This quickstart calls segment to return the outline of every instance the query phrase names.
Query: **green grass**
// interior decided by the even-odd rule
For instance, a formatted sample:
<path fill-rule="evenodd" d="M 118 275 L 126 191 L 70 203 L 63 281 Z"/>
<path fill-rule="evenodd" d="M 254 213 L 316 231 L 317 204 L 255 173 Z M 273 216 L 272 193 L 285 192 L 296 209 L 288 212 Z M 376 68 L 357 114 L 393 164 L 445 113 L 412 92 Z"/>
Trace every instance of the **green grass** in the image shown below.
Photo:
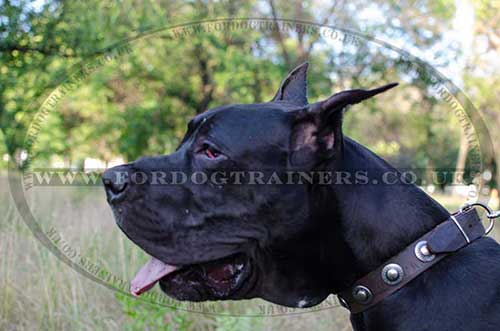
<path fill-rule="evenodd" d="M 269 313 L 283 312 L 283 308 L 257 300 L 218 303 L 216 311 L 227 315 L 217 316 L 197 313 L 145 303 L 129 296 L 119 294 L 84 277 L 63 263 L 37 241 L 23 222 L 13 206 L 5 178 L 0 178 L 0 207 L 2 211 L 0 222 L 0 330 L 124 330 L 128 331 L 151 330 L 205 330 L 209 331 L 254 330 L 351 330 L 347 312 L 339 307 L 313 312 L 280 316 L 242 317 L 226 316 L 232 312 L 255 313 L 264 310 Z M 38 188 L 31 190 L 27 198 L 37 220 L 45 229 L 54 227 L 73 248 L 94 264 L 109 271 L 128 282 L 147 258 L 143 252 L 128 241 L 115 225 L 101 188 L 75 188 Z M 438 200 L 443 202 L 453 210 L 462 203 L 461 199 L 437 195 Z M 212 306 L 205 304 L 209 311 Z"/>

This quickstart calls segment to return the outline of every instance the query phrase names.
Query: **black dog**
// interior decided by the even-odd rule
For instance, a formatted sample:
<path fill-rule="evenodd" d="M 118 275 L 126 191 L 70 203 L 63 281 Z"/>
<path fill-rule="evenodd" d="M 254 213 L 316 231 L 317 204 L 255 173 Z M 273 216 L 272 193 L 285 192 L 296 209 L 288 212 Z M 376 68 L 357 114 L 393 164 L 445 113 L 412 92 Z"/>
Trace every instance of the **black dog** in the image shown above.
<path fill-rule="evenodd" d="M 130 239 L 154 257 L 138 274 L 132 284 L 132 292 L 137 295 L 149 289 L 158 281 L 163 291 L 174 298 L 193 301 L 260 298 L 286 306 L 305 307 L 316 305 L 332 293 L 338 293 L 400 251 L 412 242 L 448 218 L 449 212 L 413 184 L 406 184 L 394 168 L 370 151 L 342 134 L 342 118 L 345 108 L 395 86 L 391 84 L 374 90 L 351 90 L 338 93 L 320 103 L 308 104 L 306 96 L 306 63 L 289 73 L 271 102 L 245 105 L 237 104 L 215 108 L 197 116 L 189 124 L 185 138 L 175 152 L 167 156 L 147 157 L 106 171 L 103 176 L 108 200 L 113 209 L 118 225 Z M 365 312 L 350 315 L 355 330 L 500 330 L 500 248 L 494 240 L 485 237 L 444 259 L 401 289 Z M 271 185 L 260 185 L 187 180 L 172 184 L 175 174 L 204 173 L 209 179 L 215 172 L 228 171 L 248 173 L 259 169 L 266 177 L 270 170 L 277 175 Z M 341 178 L 325 185 L 317 181 L 284 185 L 275 184 L 285 174 L 296 171 L 341 173 Z M 385 174 L 390 174 L 391 185 L 374 185 Z"/>

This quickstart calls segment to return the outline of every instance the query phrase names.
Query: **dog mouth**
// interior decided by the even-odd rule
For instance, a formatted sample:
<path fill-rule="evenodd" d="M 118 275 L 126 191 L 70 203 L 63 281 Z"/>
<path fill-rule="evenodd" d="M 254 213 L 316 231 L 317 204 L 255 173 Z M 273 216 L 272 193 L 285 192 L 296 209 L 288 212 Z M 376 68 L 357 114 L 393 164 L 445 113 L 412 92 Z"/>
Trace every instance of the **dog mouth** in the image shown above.
<path fill-rule="evenodd" d="M 239 253 L 227 257 L 203 263 L 183 266 L 177 266 L 168 264 L 154 257 L 153 257 L 141 268 L 131 282 L 130 291 L 132 295 L 138 296 L 152 289 L 156 283 L 160 283 L 161 289 L 168 295 L 180 300 L 198 301 L 223 299 L 235 294 L 242 288 L 251 272 L 251 264 L 248 258 L 243 254 Z"/>

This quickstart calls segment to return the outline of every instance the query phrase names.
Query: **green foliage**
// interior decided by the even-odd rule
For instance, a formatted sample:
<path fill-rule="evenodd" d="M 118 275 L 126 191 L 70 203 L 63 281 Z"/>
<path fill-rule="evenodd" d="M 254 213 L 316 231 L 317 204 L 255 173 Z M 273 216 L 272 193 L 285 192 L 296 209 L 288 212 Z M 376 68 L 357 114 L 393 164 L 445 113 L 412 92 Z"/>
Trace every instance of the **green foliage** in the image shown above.
<path fill-rule="evenodd" d="M 255 331 L 264 329 L 264 317 L 239 317 L 231 316 L 229 311 L 224 311 L 219 315 L 204 315 L 174 308 L 162 307 L 158 305 L 145 303 L 132 297 L 121 294 L 116 294 L 116 297 L 122 306 L 123 311 L 128 318 L 125 322 L 125 331 L 184 331 L 196 329 L 202 326 L 213 325 L 213 331 Z"/>
<path fill-rule="evenodd" d="M 355 46 L 341 43 L 335 46 L 312 30 L 306 33 L 292 31 L 295 25 L 289 25 L 288 32 L 271 29 L 232 29 L 208 31 L 198 24 L 177 29 L 173 38 L 166 30 L 130 41 L 128 52 L 99 65 L 59 100 L 43 123 L 34 148 L 35 163 L 46 166 L 58 158 L 68 165 L 81 166 L 85 157 L 97 158 L 107 162 L 117 157 L 131 161 L 142 155 L 162 154 L 173 150 L 182 137 L 186 123 L 190 117 L 211 107 L 232 102 L 245 103 L 265 101 L 271 98 L 280 80 L 292 66 L 307 59 L 311 64 L 309 94 L 312 101 L 330 95 L 333 89 L 376 86 L 382 81 L 405 80 L 409 85 L 398 88 L 401 95 L 411 91 L 415 97 L 406 102 L 392 98 L 381 98 L 356 107 L 357 114 L 349 114 L 346 132 L 370 145 L 387 158 L 399 153 L 406 153 L 407 164 L 429 164 L 415 152 L 423 149 L 427 158 L 443 158 L 425 146 L 438 143 L 443 151 L 447 142 L 441 137 L 456 136 L 450 128 L 431 128 L 435 123 L 426 113 L 433 111 L 435 102 L 424 105 L 425 112 L 420 111 L 426 85 L 421 78 L 409 75 L 403 62 L 361 39 Z M 316 13 L 312 2 L 307 1 L 292 8 L 282 1 L 274 1 L 271 8 L 251 1 L 217 2 L 210 5 L 203 2 L 181 3 L 171 0 L 147 3 L 139 6 L 132 0 L 123 1 L 118 5 L 93 0 L 85 2 L 63 2 L 55 1 L 34 6 L 28 1 L 8 2 L 0 10 L 0 16 L 9 18 L 0 22 L 5 38 L 0 45 L 0 128 L 4 131 L 9 153 L 18 159 L 23 147 L 26 130 L 45 97 L 65 79 L 101 56 L 104 49 L 129 36 L 179 22 L 193 21 L 214 16 L 265 16 L 271 14 L 294 15 L 300 19 L 323 21 L 327 23 L 340 22 L 351 28 L 372 33 L 380 31 L 414 45 L 440 47 L 440 37 L 453 13 L 453 6 L 447 1 L 420 2 L 416 10 L 432 13 L 436 19 L 415 24 L 406 32 L 400 28 L 408 23 L 399 3 L 379 3 L 364 9 L 363 3 L 354 1 L 340 11 L 333 7 L 323 13 Z M 385 20 L 363 18 L 364 11 L 370 9 L 387 16 Z M 456 158 L 456 151 L 446 155 L 447 165 Z M 412 85 L 419 85 L 419 92 L 412 91 Z M 435 139 L 426 137 L 431 130 Z"/>
<path fill-rule="evenodd" d="M 161 307 L 157 305 L 147 304 L 128 296 L 119 293 L 115 295 L 117 299 L 121 304 L 124 312 L 128 318 L 125 324 L 124 331 L 154 331 L 158 330 L 167 331 L 181 331 L 190 330 L 190 327 L 193 322 L 192 318 L 187 312 L 181 311 L 177 311 L 173 308 Z"/>
<path fill-rule="evenodd" d="M 246 317 L 240 317 L 240 318 L 229 316 L 216 316 L 215 321 L 217 326 L 216 331 L 252 331 L 261 330 L 264 325 L 264 318 Z"/>
<path fill-rule="evenodd" d="M 0 129 L 0 169 L 6 168 L 7 166 L 7 159 L 8 155 L 4 136 L 2 131 Z"/>

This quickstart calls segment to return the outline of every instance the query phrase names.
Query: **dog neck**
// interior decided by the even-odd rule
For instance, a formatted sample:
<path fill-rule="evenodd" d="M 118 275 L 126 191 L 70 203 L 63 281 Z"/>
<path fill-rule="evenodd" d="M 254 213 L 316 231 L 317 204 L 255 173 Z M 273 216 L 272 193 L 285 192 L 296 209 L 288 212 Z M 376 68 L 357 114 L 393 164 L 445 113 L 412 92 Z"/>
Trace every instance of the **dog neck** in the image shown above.
<path fill-rule="evenodd" d="M 333 292 L 341 290 L 380 265 L 438 224 L 446 220 L 449 214 L 442 206 L 413 184 L 404 184 L 401 180 L 400 173 L 385 161 L 364 147 L 348 138 L 344 140 L 342 157 L 331 162 L 328 169 L 334 172 L 349 173 L 351 181 L 336 182 L 316 199 L 324 202 L 324 209 L 329 211 L 325 214 L 319 216 L 326 228 L 325 245 L 329 251 L 329 265 L 334 279 Z M 384 173 L 390 173 L 390 183 L 379 183 Z M 361 180 L 354 182 L 357 175 Z M 338 258 L 341 251 L 342 257 Z"/>

